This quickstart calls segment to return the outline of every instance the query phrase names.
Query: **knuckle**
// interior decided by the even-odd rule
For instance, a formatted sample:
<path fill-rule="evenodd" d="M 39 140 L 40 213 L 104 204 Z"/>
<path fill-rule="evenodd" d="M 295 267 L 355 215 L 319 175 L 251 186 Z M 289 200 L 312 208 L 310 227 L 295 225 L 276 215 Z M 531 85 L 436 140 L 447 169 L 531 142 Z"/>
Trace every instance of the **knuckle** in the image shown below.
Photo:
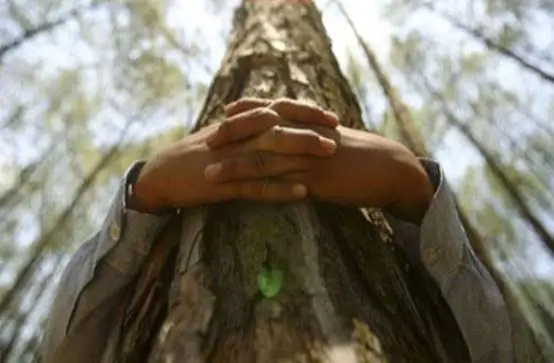
<path fill-rule="evenodd" d="M 320 136 L 318 135 L 314 132 L 309 132 L 304 135 L 304 137 L 303 144 L 308 148 L 312 149 L 313 148 L 318 148 L 320 145 Z"/>
<path fill-rule="evenodd" d="M 274 105 L 279 106 L 281 106 L 290 103 L 291 100 L 287 98 L 283 97 L 279 97 L 274 101 Z"/>
<path fill-rule="evenodd" d="M 253 117 L 259 121 L 264 121 L 264 123 L 275 124 L 277 124 L 279 116 L 278 115 L 274 110 L 267 107 L 256 107 L 252 112 Z"/>
<path fill-rule="evenodd" d="M 317 118 L 322 118 L 326 115 L 325 114 L 322 108 L 316 104 L 308 104 L 306 105 L 308 112 L 312 113 L 312 117 Z"/>
<path fill-rule="evenodd" d="M 273 120 L 277 123 L 277 121 L 279 118 L 279 114 L 274 109 L 267 107 L 262 107 L 261 109 L 263 113 L 264 116 L 269 118 Z"/>
<path fill-rule="evenodd" d="M 258 181 L 252 182 L 246 184 L 244 189 L 243 192 L 244 197 L 249 198 L 259 198 L 264 195 L 265 192 L 268 188 L 268 183 L 267 179 L 262 181 Z"/>
<path fill-rule="evenodd" d="M 254 162 L 256 171 L 259 176 L 263 176 L 265 174 L 267 167 L 267 154 L 263 152 L 256 152 L 254 155 Z"/>
<path fill-rule="evenodd" d="M 318 119 L 322 119 L 326 117 L 325 112 L 322 108 L 318 107 L 315 107 L 313 110 L 313 111 L 315 115 Z"/>
<path fill-rule="evenodd" d="M 225 119 L 224 121 L 220 122 L 218 129 L 218 131 L 221 135 L 226 136 L 230 134 L 232 126 L 233 120 L 231 119 Z"/>
<path fill-rule="evenodd" d="M 312 161 L 313 159 L 309 157 L 303 157 L 301 156 L 294 159 L 294 166 L 298 168 L 299 169 L 305 169 L 309 168 L 312 164 Z"/>
<path fill-rule="evenodd" d="M 277 125 L 276 125 L 271 128 L 271 137 L 274 144 L 279 144 L 283 142 L 284 138 L 285 131 L 281 126 Z"/>
<path fill-rule="evenodd" d="M 284 131 L 283 127 L 279 125 L 273 125 L 271 129 L 272 136 L 276 137 L 280 137 L 283 135 Z"/>
<path fill-rule="evenodd" d="M 269 110 L 265 107 L 257 107 L 252 110 L 253 115 L 256 116 L 261 117 L 266 116 L 270 113 L 268 112 Z"/>
<path fill-rule="evenodd" d="M 290 104 L 290 100 L 286 98 L 281 98 L 283 97 L 275 99 L 268 107 L 276 112 L 282 112 L 283 108 L 288 107 L 286 106 Z"/>
<path fill-rule="evenodd" d="M 222 163 L 222 168 L 220 173 L 222 181 L 226 181 L 231 180 L 235 178 L 237 173 L 237 161 L 233 159 L 226 161 Z"/>

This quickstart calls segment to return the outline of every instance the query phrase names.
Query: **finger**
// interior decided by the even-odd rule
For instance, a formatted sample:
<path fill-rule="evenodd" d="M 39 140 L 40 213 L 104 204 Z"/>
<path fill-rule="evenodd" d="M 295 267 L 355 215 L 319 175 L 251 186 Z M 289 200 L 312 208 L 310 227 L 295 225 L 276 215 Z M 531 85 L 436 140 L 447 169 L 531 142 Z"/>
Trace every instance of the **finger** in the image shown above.
<path fill-rule="evenodd" d="M 272 154 L 274 153 L 257 152 L 247 156 L 237 158 L 227 159 L 221 162 L 208 165 L 205 169 L 205 179 L 210 182 L 221 183 L 251 180 L 280 176 L 291 173 L 295 173 L 308 170 L 311 162 L 312 158 L 303 156 Z"/>
<path fill-rule="evenodd" d="M 273 100 L 271 99 L 267 99 L 251 97 L 243 98 L 236 101 L 227 105 L 224 109 L 226 117 L 231 117 L 242 112 L 249 110 L 254 108 L 265 107 L 269 106 Z"/>
<path fill-rule="evenodd" d="M 235 182 L 220 184 L 210 195 L 210 200 L 206 203 L 214 203 L 242 199 L 265 203 L 277 203 L 292 202 L 304 199 L 308 194 L 308 190 L 305 185 L 298 183 L 292 183 L 274 180 L 270 178 L 252 181 Z"/>
<path fill-rule="evenodd" d="M 308 186 L 311 184 L 309 176 L 309 173 L 305 171 L 297 171 L 299 172 L 294 172 L 288 173 L 279 178 L 281 179 L 279 180 L 285 181 L 283 182 L 302 184 Z"/>
<path fill-rule="evenodd" d="M 339 122 L 338 116 L 332 112 L 326 111 L 319 107 L 308 103 L 304 101 L 294 100 L 295 99 L 282 98 L 271 103 L 269 107 L 275 110 L 283 118 L 293 121 L 305 123 L 320 124 L 333 127 L 338 126 Z"/>
<path fill-rule="evenodd" d="M 247 142 L 244 146 L 244 152 L 259 151 L 267 151 L 282 154 L 311 155 L 315 156 L 328 157 L 334 154 L 336 150 L 336 144 L 334 140 L 325 137 L 310 129 L 301 129 L 289 127 L 283 127 L 276 125 L 262 134 Z"/>
<path fill-rule="evenodd" d="M 243 182 L 236 184 L 235 188 L 238 193 L 238 198 L 248 200 L 267 203 L 290 202 L 302 199 L 307 196 L 307 188 L 301 184 L 294 184 L 282 182 L 272 179 L 266 179 L 264 180 L 260 180 Z"/>
<path fill-rule="evenodd" d="M 213 136 L 207 140 L 208 146 L 213 149 L 221 147 L 231 142 L 241 140 L 261 133 L 271 128 L 272 126 L 285 123 L 285 120 L 280 117 L 275 111 L 268 108 L 256 108 L 241 113 L 232 117 L 221 123 Z"/>
<path fill-rule="evenodd" d="M 244 98 L 225 106 L 225 116 L 230 117 L 253 108 L 265 107 L 269 107 L 275 110 L 283 117 L 293 121 L 318 124 L 334 127 L 339 124 L 339 118 L 335 113 L 324 110 L 316 105 L 312 105 L 306 102 L 288 98 L 281 98 L 276 100 L 260 98 Z"/>

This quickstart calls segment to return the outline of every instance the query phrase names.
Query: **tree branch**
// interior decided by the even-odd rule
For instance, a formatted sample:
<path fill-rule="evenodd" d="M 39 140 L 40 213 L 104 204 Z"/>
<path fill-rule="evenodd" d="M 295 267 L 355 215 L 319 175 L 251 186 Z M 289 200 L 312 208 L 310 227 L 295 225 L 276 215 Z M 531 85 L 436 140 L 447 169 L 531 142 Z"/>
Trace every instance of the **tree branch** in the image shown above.
<path fill-rule="evenodd" d="M 546 81 L 554 84 L 554 74 L 546 71 L 539 67 L 530 63 L 521 56 L 508 48 L 496 42 L 477 30 L 463 24 L 452 16 L 438 10 L 430 3 L 423 1 L 421 5 L 449 22 L 452 26 L 461 30 L 479 40 L 491 50 L 512 60 L 522 67 L 535 74 Z"/>
<path fill-rule="evenodd" d="M 25 166 L 20 170 L 12 187 L 0 194 L 0 209 L 7 208 L 13 200 L 17 194 L 18 190 L 20 190 L 25 184 L 29 182 L 32 177 L 37 169 L 44 163 L 47 158 L 55 149 L 57 145 L 56 143 L 52 143 L 48 148 L 44 154 L 36 161 L 29 164 Z"/>
<path fill-rule="evenodd" d="M 0 46 L 0 65 L 4 57 L 7 53 L 13 50 L 22 44 L 33 39 L 39 35 L 47 32 L 68 22 L 78 16 L 86 10 L 92 9 L 102 4 L 102 2 L 93 2 L 91 3 L 74 9 L 57 19 L 53 21 L 46 22 L 33 28 L 28 29 L 24 29 L 23 34 L 22 34 L 6 44 Z"/>

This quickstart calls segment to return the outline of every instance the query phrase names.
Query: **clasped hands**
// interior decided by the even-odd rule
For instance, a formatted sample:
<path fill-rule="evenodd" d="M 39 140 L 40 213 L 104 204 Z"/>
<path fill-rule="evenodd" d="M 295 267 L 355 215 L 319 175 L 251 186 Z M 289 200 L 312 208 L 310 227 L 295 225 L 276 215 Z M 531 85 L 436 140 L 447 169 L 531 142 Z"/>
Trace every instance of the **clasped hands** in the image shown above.
<path fill-rule="evenodd" d="M 341 126 L 337 115 L 305 102 L 289 99 L 268 99 L 244 98 L 225 107 L 225 120 L 202 129 L 161 150 L 146 162 L 138 177 L 134 190 L 136 209 L 147 212 L 154 212 L 168 207 L 185 208 L 237 199 L 271 203 L 290 202 L 310 197 L 327 202 L 360 207 L 379 207 L 400 218 L 416 223 L 420 222 L 431 201 L 434 191 L 428 176 L 416 157 L 401 144 L 374 134 Z"/>

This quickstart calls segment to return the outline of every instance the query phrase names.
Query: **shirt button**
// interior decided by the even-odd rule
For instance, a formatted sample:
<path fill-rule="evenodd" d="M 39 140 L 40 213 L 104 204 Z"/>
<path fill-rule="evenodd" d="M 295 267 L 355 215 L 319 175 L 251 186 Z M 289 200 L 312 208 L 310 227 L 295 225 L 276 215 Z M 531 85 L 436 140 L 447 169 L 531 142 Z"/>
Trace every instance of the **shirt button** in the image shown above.
<path fill-rule="evenodd" d="M 425 262 L 429 264 L 433 264 L 437 262 L 439 257 L 440 249 L 440 247 L 437 247 L 433 248 L 429 248 L 425 249 L 423 259 L 424 257 Z"/>
<path fill-rule="evenodd" d="M 115 222 L 113 222 L 110 227 L 110 231 L 109 231 L 111 239 L 116 242 L 120 239 L 121 235 L 121 229 L 117 223 Z"/>

